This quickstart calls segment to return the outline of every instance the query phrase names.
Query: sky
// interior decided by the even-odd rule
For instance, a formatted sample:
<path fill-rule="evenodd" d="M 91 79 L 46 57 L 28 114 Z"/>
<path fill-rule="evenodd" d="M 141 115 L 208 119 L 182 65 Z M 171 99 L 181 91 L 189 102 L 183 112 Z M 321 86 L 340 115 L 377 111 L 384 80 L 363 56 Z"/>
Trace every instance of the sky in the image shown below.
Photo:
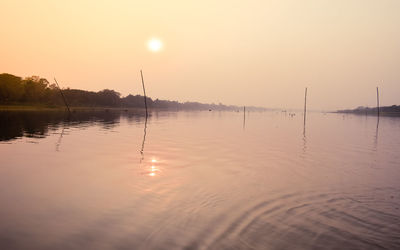
<path fill-rule="evenodd" d="M 60 86 L 95 91 L 112 88 L 125 96 L 129 94 L 142 94 L 140 75 L 141 68 L 144 74 L 147 95 L 153 98 L 186 101 L 280 108 L 301 108 L 304 103 L 304 88 L 308 87 L 307 103 L 310 109 L 329 110 L 376 105 L 376 87 L 379 86 L 381 105 L 400 104 L 400 0 L 266 0 L 260 1 L 212 0 L 192 1 L 186 0 L 151 1 L 59 0 L 0 0 L 0 73 L 9 73 L 24 77 L 37 75 L 52 81 L 55 76 Z M 163 44 L 162 50 L 154 53 L 148 49 L 147 42 L 152 38 L 160 39 Z"/>

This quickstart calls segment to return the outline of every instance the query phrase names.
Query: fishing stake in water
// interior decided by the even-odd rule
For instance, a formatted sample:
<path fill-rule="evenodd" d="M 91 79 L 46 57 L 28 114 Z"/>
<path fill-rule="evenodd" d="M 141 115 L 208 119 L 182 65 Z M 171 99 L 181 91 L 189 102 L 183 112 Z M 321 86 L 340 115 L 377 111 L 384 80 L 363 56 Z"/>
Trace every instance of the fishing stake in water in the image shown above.
<path fill-rule="evenodd" d="M 377 93 L 377 111 L 378 117 L 380 115 L 380 111 L 379 100 L 379 92 L 378 87 L 376 87 Z"/>
<path fill-rule="evenodd" d="M 305 89 L 305 94 L 304 109 L 304 125 L 306 121 L 306 109 L 307 95 L 307 86 Z"/>
<path fill-rule="evenodd" d="M 147 100 L 145 89 L 144 80 L 142 70 L 140 70 L 141 76 L 142 84 L 144 95 L 144 99 L 146 114 L 146 119 L 148 115 L 147 104 L 146 98 Z"/>
<path fill-rule="evenodd" d="M 66 100 L 65 96 L 64 96 L 62 91 L 55 77 L 54 78 L 55 82 L 59 90 L 65 104 L 67 108 L 69 113 L 71 113 L 70 110 L 70 109 Z"/>

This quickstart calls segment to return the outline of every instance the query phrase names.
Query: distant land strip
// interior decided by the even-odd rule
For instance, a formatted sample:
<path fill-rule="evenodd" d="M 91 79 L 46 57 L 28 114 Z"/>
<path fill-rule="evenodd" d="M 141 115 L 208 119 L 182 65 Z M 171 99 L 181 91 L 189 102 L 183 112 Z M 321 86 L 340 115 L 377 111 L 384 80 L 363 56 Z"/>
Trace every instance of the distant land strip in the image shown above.
<path fill-rule="evenodd" d="M 59 90 L 56 84 L 50 84 L 48 80 L 37 76 L 23 78 L 3 72 L 0 76 L 0 110 L 50 110 L 64 109 L 65 105 Z M 113 90 L 106 89 L 96 92 L 77 89 L 63 88 L 62 92 L 69 106 L 80 109 L 107 108 L 128 108 L 139 109 L 144 108 L 144 97 L 138 94 L 134 95 L 130 94 L 125 97 L 121 97 L 121 94 Z M 213 110 L 238 111 L 244 108 L 234 105 L 214 104 L 207 104 L 196 102 L 182 102 L 166 100 L 153 99 L 149 97 L 146 98 L 148 108 L 153 109 L 184 110 Z M 246 106 L 246 110 L 251 111 L 262 111 L 271 110 L 263 107 Z"/>
<path fill-rule="evenodd" d="M 354 109 L 338 110 L 337 109 L 336 113 L 349 113 L 353 114 L 370 115 L 378 115 L 378 108 L 376 107 L 372 107 L 374 108 L 360 106 Z M 391 106 L 384 106 L 379 108 L 379 114 L 385 116 L 400 116 L 400 105 L 393 105 Z"/>

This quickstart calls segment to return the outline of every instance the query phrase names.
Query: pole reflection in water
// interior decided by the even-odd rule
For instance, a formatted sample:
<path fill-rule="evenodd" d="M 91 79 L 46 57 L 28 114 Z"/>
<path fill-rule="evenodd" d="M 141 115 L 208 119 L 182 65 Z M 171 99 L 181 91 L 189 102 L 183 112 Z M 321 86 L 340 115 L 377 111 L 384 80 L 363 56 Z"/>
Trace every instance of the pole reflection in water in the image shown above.
<path fill-rule="evenodd" d="M 61 144 L 62 140 L 64 134 L 65 126 L 63 126 L 60 136 L 56 144 L 56 151 L 59 152 L 59 148 Z"/>
<path fill-rule="evenodd" d="M 306 120 L 304 120 L 303 127 L 303 153 L 306 153 L 307 148 L 307 144 L 306 131 Z"/>
<path fill-rule="evenodd" d="M 377 151 L 378 139 L 379 123 L 379 116 L 377 116 L 377 121 L 375 133 L 374 142 L 374 151 Z"/>
<path fill-rule="evenodd" d="M 151 161 L 149 169 L 146 163 L 144 173 L 145 175 L 152 176 L 152 177 L 157 175 L 155 174 L 161 170 L 156 166 L 157 162 L 157 160 L 153 158 Z M 145 143 L 147 132 L 147 125 L 148 115 L 146 114 L 145 118 L 144 127 L 142 144 L 140 152 L 141 155 L 140 164 L 143 162 L 144 158 L 144 151 Z"/>
<path fill-rule="evenodd" d="M 65 125 L 66 123 L 69 124 L 70 120 L 71 113 L 68 113 L 67 115 L 67 119 L 64 121 L 62 126 L 63 126 L 60 136 L 56 144 L 56 151 L 59 152 L 59 149 L 61 144 L 65 129 Z"/>
<path fill-rule="evenodd" d="M 244 111 L 243 120 L 243 130 L 245 130 L 245 126 L 246 116 L 246 110 L 244 105 L 243 113 Z"/>
<path fill-rule="evenodd" d="M 140 151 L 141 155 L 140 164 L 143 161 L 144 157 L 144 149 L 146 137 L 147 131 L 147 121 L 148 117 L 146 112 L 144 127 L 144 131 L 142 143 L 141 149 Z"/>

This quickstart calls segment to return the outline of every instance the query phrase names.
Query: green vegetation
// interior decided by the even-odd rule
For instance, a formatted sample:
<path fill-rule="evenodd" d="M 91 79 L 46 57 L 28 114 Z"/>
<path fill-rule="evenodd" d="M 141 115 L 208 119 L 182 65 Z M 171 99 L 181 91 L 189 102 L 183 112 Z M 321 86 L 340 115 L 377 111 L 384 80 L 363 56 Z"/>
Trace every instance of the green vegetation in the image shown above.
<path fill-rule="evenodd" d="M 0 109 L 21 109 L 25 110 L 38 109 L 57 109 L 64 108 L 64 103 L 60 91 L 55 84 L 50 84 L 46 79 L 35 76 L 24 78 L 5 73 L 0 74 Z M 93 108 L 97 107 L 118 108 L 144 108 L 144 97 L 140 95 L 129 95 L 125 97 L 121 97 L 120 93 L 109 89 L 105 89 L 97 92 L 67 88 L 62 91 L 69 105 L 73 107 L 78 107 Z M 182 103 L 175 101 L 152 99 L 147 96 L 146 100 L 149 108 L 158 109 L 193 110 L 237 110 L 242 109 L 236 106 L 229 106 L 221 104 L 204 104 L 196 102 L 188 102 Z M 265 110 L 264 108 L 252 107 L 248 107 L 248 110 Z"/>

